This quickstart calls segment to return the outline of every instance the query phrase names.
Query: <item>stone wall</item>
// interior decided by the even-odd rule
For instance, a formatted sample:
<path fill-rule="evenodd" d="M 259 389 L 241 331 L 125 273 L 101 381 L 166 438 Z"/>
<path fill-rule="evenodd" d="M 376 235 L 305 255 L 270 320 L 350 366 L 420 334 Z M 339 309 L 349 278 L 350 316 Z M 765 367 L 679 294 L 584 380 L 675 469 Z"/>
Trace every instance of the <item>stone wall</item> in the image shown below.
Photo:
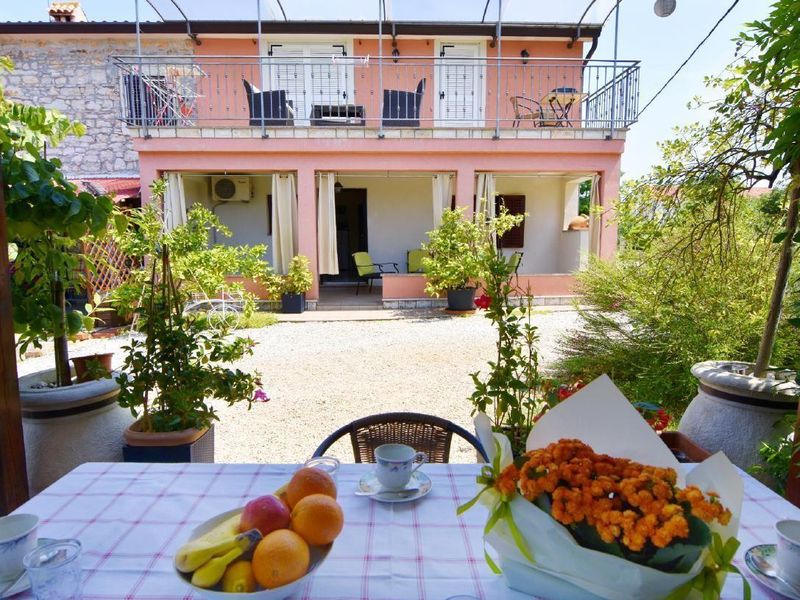
<path fill-rule="evenodd" d="M 108 58 L 113 55 L 132 55 L 136 53 L 135 40 L 109 39 L 96 40 L 86 37 L 72 36 L 42 40 L 23 39 L 0 35 L 0 55 L 9 55 L 16 65 L 14 73 L 0 76 L 7 96 L 13 99 L 58 110 L 70 118 L 81 122 L 87 127 L 87 134 L 80 138 L 70 138 L 47 153 L 62 159 L 64 171 L 70 178 L 139 176 L 137 153 L 133 150 L 131 137 L 119 117 L 119 95 L 118 72 Z M 143 48 L 145 54 L 191 54 L 193 45 L 187 40 L 148 41 Z"/>

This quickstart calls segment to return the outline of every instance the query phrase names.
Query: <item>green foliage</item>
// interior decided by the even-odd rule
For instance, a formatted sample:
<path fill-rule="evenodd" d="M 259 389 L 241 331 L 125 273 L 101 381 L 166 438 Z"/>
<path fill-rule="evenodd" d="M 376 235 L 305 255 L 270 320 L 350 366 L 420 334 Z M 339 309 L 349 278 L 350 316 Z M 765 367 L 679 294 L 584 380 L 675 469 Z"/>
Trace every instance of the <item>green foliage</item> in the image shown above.
<path fill-rule="evenodd" d="M 448 290 L 477 286 L 486 275 L 487 264 L 494 252 L 494 235 L 501 235 L 523 221 L 525 215 L 509 215 L 503 207 L 499 216 L 489 219 L 476 218 L 472 220 L 465 218 L 463 206 L 453 210 L 444 210 L 440 227 L 428 233 L 429 241 L 422 244 L 422 248 L 427 254 L 422 260 L 423 269 L 426 275 L 426 294 L 437 295 Z"/>
<path fill-rule="evenodd" d="M 774 490 L 781 495 L 785 495 L 792 457 L 796 447 L 794 443 L 794 434 L 790 433 L 772 440 L 762 441 L 759 453 L 763 462 L 750 468 L 750 472 L 757 475 L 762 474 L 767 475 Z M 796 414 L 784 415 L 776 429 L 783 430 L 793 430 L 797 419 Z"/>
<path fill-rule="evenodd" d="M 169 231 L 164 231 L 162 212 L 158 206 L 165 191 L 166 180 L 156 180 L 152 189 L 154 201 L 143 208 L 130 212 L 130 226 L 116 235 L 115 239 L 119 248 L 129 256 L 139 258 L 143 265 L 148 258 L 158 256 L 162 246 L 166 245 L 171 248 L 172 272 L 184 297 L 194 293 L 209 298 L 217 297 L 224 292 L 242 292 L 245 299 L 245 317 L 254 311 L 254 301 L 251 295 L 245 293 L 242 286 L 227 281 L 227 275 L 239 275 L 260 280 L 271 269 L 263 258 L 267 249 L 265 245 L 237 246 L 209 243 L 215 230 L 217 236 L 230 237 L 231 233 L 210 210 L 198 204 L 193 205 L 187 213 L 187 222 Z M 134 272 L 129 280 L 112 293 L 111 302 L 121 313 L 130 315 L 140 303 L 149 278 L 146 265 Z"/>
<path fill-rule="evenodd" d="M 690 252 L 684 252 L 685 240 L 695 235 L 695 228 L 707 226 L 712 208 L 701 205 L 668 217 L 659 214 L 656 226 L 645 209 L 650 206 L 647 186 L 629 186 L 618 207 L 619 221 L 627 224 L 626 247 L 613 262 L 591 260 L 587 269 L 578 275 L 581 292 L 583 326 L 568 335 L 563 345 L 563 354 L 555 368 L 561 376 L 588 380 L 607 372 L 631 401 L 656 402 L 679 416 L 696 390 L 696 381 L 690 373 L 690 365 L 703 360 L 754 359 L 769 302 L 778 248 L 770 241 L 781 222 L 775 216 L 759 209 L 769 201 L 727 198 L 732 234 L 721 244 L 718 236 L 702 235 L 694 239 Z M 797 333 L 788 329 L 779 335 L 775 359 L 792 365 L 797 359 Z"/>
<path fill-rule="evenodd" d="M 261 311 L 257 311 L 244 318 L 240 326 L 243 329 L 251 329 L 270 327 L 278 322 L 278 317 L 274 312 Z"/>
<path fill-rule="evenodd" d="M 189 428 L 204 429 L 218 418 L 211 399 L 222 400 L 230 406 L 238 402 L 247 402 L 249 407 L 260 384 L 258 373 L 251 374 L 229 368 L 225 365 L 252 353 L 253 342 L 250 338 L 228 337 L 229 332 L 222 324 L 210 329 L 204 317 L 194 313 L 184 314 L 181 295 L 175 286 L 170 269 L 168 247 L 163 245 L 159 259 L 161 266 L 159 274 L 154 267 L 146 287 L 145 302 L 136 310 L 145 326 L 145 339 L 132 338 L 130 344 L 123 348 L 126 353 L 122 373 L 118 380 L 120 386 L 119 405 L 130 409 L 133 415 L 141 418 L 142 430 L 148 432 L 180 431 Z"/>
<path fill-rule="evenodd" d="M 85 130 L 81 124 L 69 120 L 56 111 L 14 102 L 5 97 L 0 86 L 0 154 L 6 203 L 8 238 L 17 248 L 12 277 L 13 316 L 20 354 L 31 346 L 39 347 L 46 338 L 74 335 L 84 327 L 90 327 L 93 321 L 74 308 L 64 308 L 63 292 L 68 288 L 83 286 L 82 264 L 92 269 L 92 264 L 80 252 L 81 242 L 104 235 L 113 209 L 111 198 L 77 191 L 60 170 L 61 164 L 58 159 L 43 157 L 44 144 L 55 146 L 67 136 L 83 134 Z M 66 344 L 57 347 L 56 359 L 60 385 L 69 385 L 69 375 L 62 366 L 67 363 Z M 11 61 L 5 58 L 0 62 L 0 71 L 12 69 Z"/>
<path fill-rule="evenodd" d="M 313 286 L 313 274 L 309 267 L 309 258 L 303 255 L 296 255 L 291 259 L 289 269 L 286 275 L 274 274 L 267 277 L 265 281 L 270 297 L 278 300 L 282 294 L 303 294 L 308 292 Z"/>

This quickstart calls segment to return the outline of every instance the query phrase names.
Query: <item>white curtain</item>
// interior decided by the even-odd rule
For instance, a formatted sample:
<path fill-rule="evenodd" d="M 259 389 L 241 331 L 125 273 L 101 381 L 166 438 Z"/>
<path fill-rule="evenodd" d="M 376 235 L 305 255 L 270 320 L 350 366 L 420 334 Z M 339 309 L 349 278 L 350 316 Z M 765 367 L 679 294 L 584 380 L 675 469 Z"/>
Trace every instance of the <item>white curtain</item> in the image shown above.
<path fill-rule="evenodd" d="M 599 255 L 600 250 L 601 216 L 600 191 L 601 177 L 595 173 L 592 179 L 591 195 L 590 199 L 589 232 L 589 253 L 595 255 Z"/>
<path fill-rule="evenodd" d="M 495 176 L 491 173 L 480 173 L 477 175 L 476 196 L 476 202 L 475 219 L 482 218 L 487 220 L 496 216 L 495 203 L 496 190 L 495 183 Z"/>
<path fill-rule="evenodd" d="M 564 183 L 563 215 L 562 230 L 568 232 L 571 222 L 579 215 L 579 199 L 580 187 L 582 180 L 569 180 Z"/>
<path fill-rule="evenodd" d="M 448 173 L 443 173 L 439 174 L 434 174 L 432 180 L 432 188 L 433 194 L 432 198 L 433 208 L 433 228 L 438 228 L 441 223 L 443 211 L 450 206 L 453 194 L 452 185 L 452 176 Z"/>
<path fill-rule="evenodd" d="M 272 178 L 272 197 L 273 201 L 272 222 L 272 239 L 273 269 L 280 274 L 285 274 L 288 270 L 291 259 L 297 254 L 297 210 L 296 183 L 294 174 L 274 174 Z"/>
<path fill-rule="evenodd" d="M 176 227 L 186 223 L 186 205 L 183 181 L 183 176 L 179 173 L 170 172 L 166 175 L 167 179 L 167 185 L 164 197 L 164 225 L 166 230 L 170 231 Z"/>
<path fill-rule="evenodd" d="M 321 173 L 319 179 L 317 216 L 318 254 L 318 266 L 320 274 L 337 275 L 339 271 L 337 248 L 337 236 L 335 202 L 335 173 Z"/>

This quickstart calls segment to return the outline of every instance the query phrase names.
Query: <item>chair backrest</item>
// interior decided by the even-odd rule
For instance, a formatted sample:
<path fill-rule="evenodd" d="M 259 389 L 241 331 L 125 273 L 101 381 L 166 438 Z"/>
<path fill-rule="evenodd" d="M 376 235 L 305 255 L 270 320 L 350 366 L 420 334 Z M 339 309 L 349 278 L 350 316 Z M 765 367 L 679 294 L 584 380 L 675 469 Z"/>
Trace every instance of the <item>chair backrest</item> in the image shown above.
<path fill-rule="evenodd" d="M 420 101 L 424 94 L 426 87 L 426 78 L 422 78 L 424 79 L 421 79 L 417 86 L 416 90 L 416 94 L 420 97 Z"/>
<path fill-rule="evenodd" d="M 520 266 L 523 255 L 523 252 L 517 251 L 512 254 L 509 260 L 509 264 L 511 268 L 513 273 L 517 273 Z"/>
<path fill-rule="evenodd" d="M 359 276 L 362 277 L 378 272 L 370 256 L 367 252 L 357 252 L 352 254 L 353 259 Z"/>
<path fill-rule="evenodd" d="M 412 249 L 407 252 L 407 273 L 420 273 L 424 272 L 422 260 L 426 255 L 425 251 L 421 249 Z"/>
<path fill-rule="evenodd" d="M 269 124 L 280 124 L 274 121 L 282 121 L 286 120 L 290 117 L 287 99 L 287 90 L 274 90 L 262 92 L 256 87 L 249 83 L 246 79 L 242 79 L 246 94 L 251 122 L 255 120 L 259 125 L 262 118 L 262 105 L 263 107 L 263 119 Z"/>
<path fill-rule="evenodd" d="M 374 450 L 380 445 L 388 443 L 402 443 L 413 447 L 417 451 L 425 452 L 432 463 L 449 463 L 450 446 L 454 433 L 471 444 L 484 461 L 488 462 L 488 457 L 481 443 L 475 436 L 459 426 L 445 419 L 431 415 L 407 412 L 394 412 L 374 415 L 356 420 L 342 427 L 329 436 L 315 451 L 314 456 L 322 456 L 337 441 L 346 435 L 350 436 L 356 463 L 375 462 Z"/>
<path fill-rule="evenodd" d="M 426 86 L 426 79 L 424 78 L 418 82 L 415 92 L 399 90 L 384 90 L 384 94 L 383 119 L 394 120 L 417 121 L 416 123 L 403 122 L 397 123 L 401 125 L 417 126 L 420 114 L 421 106 Z"/>

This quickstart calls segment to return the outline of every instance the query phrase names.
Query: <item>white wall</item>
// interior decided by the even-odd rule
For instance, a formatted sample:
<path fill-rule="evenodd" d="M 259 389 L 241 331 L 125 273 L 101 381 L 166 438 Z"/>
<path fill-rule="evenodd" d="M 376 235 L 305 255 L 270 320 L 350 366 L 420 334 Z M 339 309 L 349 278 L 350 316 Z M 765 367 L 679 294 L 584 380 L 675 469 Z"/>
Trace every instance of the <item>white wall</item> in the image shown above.
<path fill-rule="evenodd" d="M 271 193 L 271 176 L 251 176 L 251 185 L 252 197 L 250 202 L 238 202 L 218 203 L 215 207 L 211 197 L 211 176 L 197 176 L 188 174 L 183 176 L 187 210 L 197 201 L 216 213 L 221 223 L 231 229 L 232 237 L 218 235 L 215 242 L 229 246 L 268 244 L 268 249 L 264 259 L 271 261 L 271 237 L 269 233 L 267 196 Z"/>
<path fill-rule="evenodd" d="M 401 272 L 406 272 L 407 250 L 419 248 L 422 242 L 427 240 L 427 232 L 433 229 L 432 176 L 409 177 L 405 176 L 385 177 L 362 177 L 340 174 L 338 179 L 345 188 L 365 188 L 367 192 L 368 249 L 373 262 L 396 262 Z"/>
<path fill-rule="evenodd" d="M 569 273 L 579 269 L 582 240 L 588 236 L 587 231 L 562 231 L 563 223 L 563 202 L 566 178 L 555 176 L 551 177 L 535 176 L 529 177 L 496 175 L 496 190 L 498 194 L 524 195 L 526 199 L 525 244 L 521 250 L 524 254 L 519 274 Z M 504 254 L 511 255 L 516 249 L 506 249 Z"/>

